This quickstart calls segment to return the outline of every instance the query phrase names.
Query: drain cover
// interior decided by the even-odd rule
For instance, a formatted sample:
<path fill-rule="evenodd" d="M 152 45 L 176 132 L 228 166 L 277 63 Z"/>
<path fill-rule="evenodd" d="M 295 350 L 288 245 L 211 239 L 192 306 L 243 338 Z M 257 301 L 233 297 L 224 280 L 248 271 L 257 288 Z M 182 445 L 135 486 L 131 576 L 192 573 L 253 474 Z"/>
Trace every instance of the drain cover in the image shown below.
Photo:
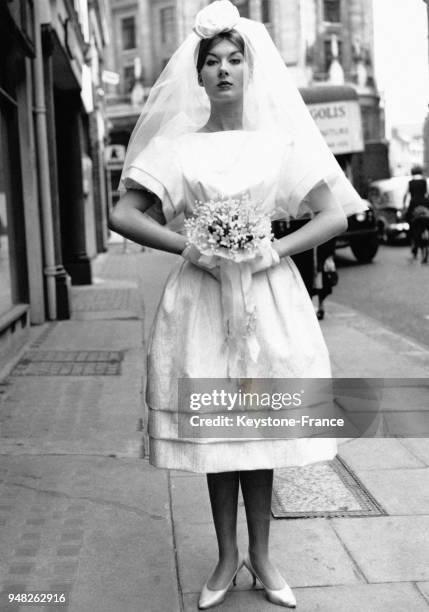
<path fill-rule="evenodd" d="M 75 288 L 73 292 L 73 311 L 101 311 L 124 310 L 137 310 L 137 291 L 134 289 L 126 289 L 122 288 L 114 289 L 93 289 L 91 286 L 91 290 L 85 289 Z"/>
<path fill-rule="evenodd" d="M 274 475 L 272 506 L 272 513 L 274 518 L 304 518 L 327 517 L 367 516 L 386 515 L 386 512 L 365 487 L 347 464 L 337 456 L 333 461 L 316 463 L 307 466 L 276 469 Z"/>
<path fill-rule="evenodd" d="M 77 351 L 38 350 L 26 352 L 10 374 L 13 376 L 77 376 L 116 375 L 120 374 L 120 368 L 123 355 L 121 351 Z"/>

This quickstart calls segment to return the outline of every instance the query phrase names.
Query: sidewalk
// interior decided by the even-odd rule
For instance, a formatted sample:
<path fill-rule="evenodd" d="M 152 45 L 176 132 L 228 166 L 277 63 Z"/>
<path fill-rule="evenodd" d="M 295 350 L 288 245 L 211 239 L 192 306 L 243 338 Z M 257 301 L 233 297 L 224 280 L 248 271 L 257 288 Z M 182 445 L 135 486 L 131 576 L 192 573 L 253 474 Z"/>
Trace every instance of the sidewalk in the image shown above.
<path fill-rule="evenodd" d="M 199 592 L 216 560 L 216 545 L 204 475 L 154 469 L 143 457 L 142 402 L 144 363 L 144 344 L 164 282 L 175 256 L 129 246 L 126 254 L 119 243 L 94 262 L 95 283 L 89 287 L 73 287 L 74 319 L 32 329 L 32 343 L 0 384 L 0 592 L 0 612 L 15 610 L 67 610 L 75 612 L 171 612 L 196 610 Z M 417 612 L 429 610 L 429 440 L 424 438 L 347 440 L 341 444 L 340 454 L 386 510 L 387 516 L 272 520 L 272 553 L 296 595 L 299 612 Z M 328 300 L 326 319 L 321 324 L 331 354 L 334 377 L 428 377 L 429 351 L 353 311 Z M 280 610 L 266 600 L 262 590 L 252 591 L 250 577 L 243 569 L 235 587 L 217 611 L 256 611 Z M 8 605 L 7 594 L 31 591 L 66 593 L 67 606 Z M 242 552 L 248 548 L 243 503 L 240 497 L 238 532 Z M 394 410 L 407 409 L 403 398 Z"/>

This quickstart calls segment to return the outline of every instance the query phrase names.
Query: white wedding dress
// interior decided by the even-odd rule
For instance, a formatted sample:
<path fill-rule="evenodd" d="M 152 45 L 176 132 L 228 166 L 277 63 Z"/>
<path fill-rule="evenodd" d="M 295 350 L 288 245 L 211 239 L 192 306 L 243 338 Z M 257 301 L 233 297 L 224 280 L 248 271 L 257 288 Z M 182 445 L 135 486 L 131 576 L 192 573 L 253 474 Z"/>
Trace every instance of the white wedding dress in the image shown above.
<path fill-rule="evenodd" d="M 147 400 L 149 412 L 150 461 L 154 466 L 197 472 L 214 472 L 263 469 L 305 464 L 334 458 L 337 450 L 336 440 L 331 438 L 269 439 L 182 439 L 178 434 L 178 378 L 225 378 L 227 374 L 227 357 L 225 351 L 220 284 L 211 275 L 187 261 L 178 262 L 169 275 L 152 327 L 148 349 Z M 135 159 L 125 176 L 126 188 L 146 188 L 159 196 L 165 218 L 179 232 L 183 226 L 183 218 L 190 213 L 196 200 L 205 201 L 223 196 L 239 197 L 246 195 L 258 202 L 272 218 L 297 215 L 299 206 L 314 183 L 312 164 L 318 163 L 305 153 L 305 164 L 291 145 L 272 133 L 237 130 L 211 133 L 189 133 L 173 139 L 158 137 Z M 252 378 L 331 378 L 329 356 L 313 306 L 300 275 L 292 260 L 286 256 L 278 266 L 254 275 L 252 289 L 257 311 L 256 336 L 261 348 L 257 363 L 249 361 L 242 376 Z"/>

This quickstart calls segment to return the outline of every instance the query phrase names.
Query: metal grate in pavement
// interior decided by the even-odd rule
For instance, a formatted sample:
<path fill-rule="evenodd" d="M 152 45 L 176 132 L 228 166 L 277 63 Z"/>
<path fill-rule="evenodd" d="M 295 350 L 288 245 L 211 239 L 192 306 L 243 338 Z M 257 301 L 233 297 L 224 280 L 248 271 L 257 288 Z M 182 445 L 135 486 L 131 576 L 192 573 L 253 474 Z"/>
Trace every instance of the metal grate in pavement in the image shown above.
<path fill-rule="evenodd" d="M 123 359 L 123 353 L 120 351 L 98 351 L 100 350 L 78 351 L 40 350 L 27 351 L 17 364 L 11 373 L 11 376 L 85 376 L 112 375 L 119 375 L 121 370 L 121 363 Z"/>
<path fill-rule="evenodd" d="M 124 310 L 136 310 L 137 304 L 137 293 L 135 289 L 116 288 L 102 289 L 80 289 L 72 288 L 73 302 L 73 310 L 78 311 L 101 311 Z"/>
<path fill-rule="evenodd" d="M 387 515 L 387 513 L 371 494 L 352 470 L 338 455 L 333 461 L 321 462 L 300 467 L 281 468 L 274 471 L 273 495 L 272 500 L 272 514 L 274 518 L 301 518 L 367 516 Z"/>

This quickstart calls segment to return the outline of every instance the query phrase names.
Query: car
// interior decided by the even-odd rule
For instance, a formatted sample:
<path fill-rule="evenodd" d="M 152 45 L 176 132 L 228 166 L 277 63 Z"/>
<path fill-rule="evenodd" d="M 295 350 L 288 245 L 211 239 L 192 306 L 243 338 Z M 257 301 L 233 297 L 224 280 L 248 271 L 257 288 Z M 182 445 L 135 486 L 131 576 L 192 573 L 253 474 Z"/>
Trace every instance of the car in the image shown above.
<path fill-rule="evenodd" d="M 409 179 L 411 181 L 411 176 L 399 176 L 372 182 L 369 186 L 368 198 L 374 208 L 380 241 L 388 243 L 400 239 L 407 239 L 409 232 L 409 225 L 405 218 L 407 207 L 404 203 L 404 197 L 407 191 Z"/>
<path fill-rule="evenodd" d="M 366 263 L 371 261 L 374 257 L 378 249 L 379 244 L 377 227 L 373 208 L 370 202 L 363 200 L 368 210 L 348 217 L 348 228 L 344 233 L 336 237 L 335 242 L 335 249 L 346 247 L 350 247 L 354 255 L 359 262 Z M 273 223 L 273 231 L 276 238 L 280 238 L 290 232 L 300 228 L 303 224 L 307 223 L 310 219 L 291 220 L 289 223 L 284 220 L 280 220 Z"/>
<path fill-rule="evenodd" d="M 362 263 L 369 263 L 373 259 L 377 252 L 379 245 L 379 239 L 374 208 L 369 201 L 363 200 L 367 208 L 364 212 L 355 214 L 348 217 L 348 225 L 347 230 L 336 238 L 335 249 L 349 247 L 357 260 Z"/>

